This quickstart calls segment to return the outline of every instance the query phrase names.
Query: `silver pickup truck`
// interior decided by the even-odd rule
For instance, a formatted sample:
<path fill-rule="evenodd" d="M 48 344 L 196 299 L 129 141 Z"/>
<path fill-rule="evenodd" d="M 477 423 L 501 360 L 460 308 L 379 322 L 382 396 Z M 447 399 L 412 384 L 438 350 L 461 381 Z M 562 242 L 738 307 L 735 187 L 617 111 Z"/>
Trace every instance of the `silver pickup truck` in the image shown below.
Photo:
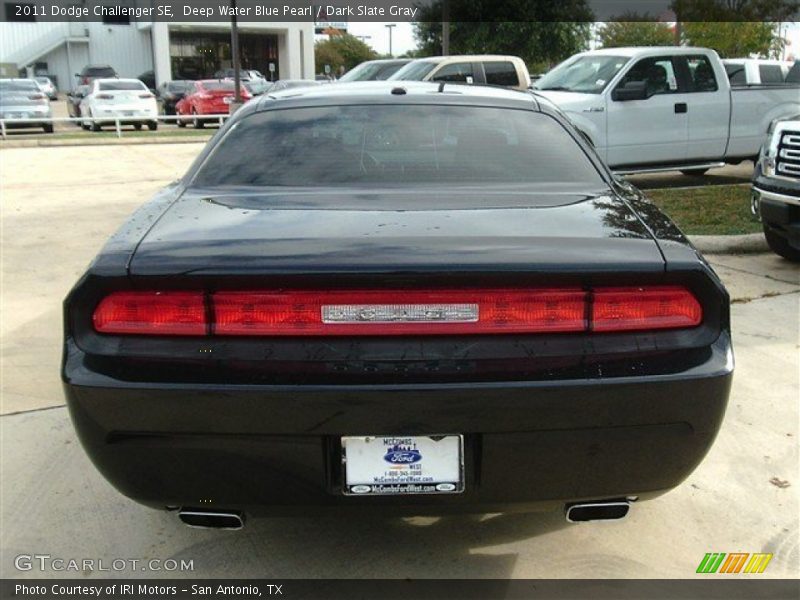
<path fill-rule="evenodd" d="M 800 113 L 792 117 L 776 121 L 771 126 L 757 162 L 753 182 L 752 207 L 754 213 L 761 219 L 767 243 L 774 252 L 791 261 L 800 262 Z"/>
<path fill-rule="evenodd" d="M 731 87 L 723 64 L 715 51 L 703 48 L 682 47 L 605 49 L 577 54 L 555 68 L 534 84 L 534 89 L 561 108 L 613 169 L 621 173 L 667 170 L 680 170 L 686 173 L 699 174 L 710 168 L 756 158 L 770 124 L 773 120 L 800 112 L 800 85 Z"/>

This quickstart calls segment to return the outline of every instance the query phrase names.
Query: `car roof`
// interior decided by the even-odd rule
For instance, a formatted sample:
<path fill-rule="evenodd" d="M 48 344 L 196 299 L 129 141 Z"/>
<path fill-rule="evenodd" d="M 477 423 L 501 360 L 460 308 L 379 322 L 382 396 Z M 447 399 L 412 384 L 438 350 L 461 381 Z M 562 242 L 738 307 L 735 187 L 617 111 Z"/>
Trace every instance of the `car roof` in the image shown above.
<path fill-rule="evenodd" d="M 475 61 L 512 60 L 510 59 L 521 60 L 519 57 L 511 55 L 498 55 L 486 54 L 484 55 L 455 55 L 439 56 L 423 57 L 415 59 L 413 62 L 426 62 L 439 63 L 451 61 L 452 62 Z"/>
<path fill-rule="evenodd" d="M 101 83 L 112 82 L 139 83 L 144 84 L 141 80 L 134 78 L 95 78 L 93 82 Z"/>
<path fill-rule="evenodd" d="M 420 59 L 406 58 L 390 58 L 388 59 L 377 59 L 365 61 L 359 64 L 383 64 L 402 63 L 400 62 L 406 63 L 410 62 L 414 60 L 418 60 Z"/>
<path fill-rule="evenodd" d="M 295 88 L 263 95 L 250 110 L 267 110 L 275 108 L 369 104 L 384 104 L 393 102 L 409 104 L 450 104 L 531 109 L 536 110 L 541 100 L 528 92 L 488 86 L 478 86 L 410 81 L 366 81 Z M 400 94 L 392 90 L 404 90 Z"/>
<path fill-rule="evenodd" d="M 652 56 L 692 54 L 696 54 L 710 52 L 708 48 L 695 47 L 671 46 L 650 47 L 646 46 L 638 46 L 634 47 L 626 47 L 606 48 L 580 53 L 580 55 L 603 55 L 620 56 L 633 58 L 643 56 Z"/>

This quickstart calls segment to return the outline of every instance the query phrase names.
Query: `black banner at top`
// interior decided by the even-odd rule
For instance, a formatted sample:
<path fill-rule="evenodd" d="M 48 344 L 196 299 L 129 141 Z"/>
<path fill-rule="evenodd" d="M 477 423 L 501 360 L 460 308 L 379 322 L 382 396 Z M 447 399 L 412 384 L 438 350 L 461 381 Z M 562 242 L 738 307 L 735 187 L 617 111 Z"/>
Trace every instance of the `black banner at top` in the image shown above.
<path fill-rule="evenodd" d="M 5 2 L 0 13 L 0 21 L 17 22 L 62 21 L 123 23 L 146 22 L 228 22 L 234 14 L 240 22 L 315 22 L 319 27 L 357 21 L 421 21 L 484 22 L 559 21 L 588 22 L 622 20 L 697 21 L 800 21 L 800 0 L 312 0 L 83 0 L 21 0 L 16 2 Z"/>

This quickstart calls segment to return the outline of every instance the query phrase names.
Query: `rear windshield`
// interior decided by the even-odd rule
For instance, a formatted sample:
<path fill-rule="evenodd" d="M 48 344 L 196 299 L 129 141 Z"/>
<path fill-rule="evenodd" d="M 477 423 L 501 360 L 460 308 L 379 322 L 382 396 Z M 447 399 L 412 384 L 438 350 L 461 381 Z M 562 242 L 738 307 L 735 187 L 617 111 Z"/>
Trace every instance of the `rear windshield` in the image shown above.
<path fill-rule="evenodd" d="M 507 184 L 551 182 L 600 183 L 602 178 L 577 143 L 559 123 L 547 115 L 525 110 L 456 106 L 397 105 L 388 106 L 371 105 L 274 110 L 253 114 L 240 121 L 212 152 L 195 177 L 194 184 L 202 186 L 263 186 L 324 187 L 334 185 L 416 184 L 425 183 L 456 185 Z"/>
<path fill-rule="evenodd" d="M 214 81 L 212 82 L 203 82 L 202 84 L 203 88 L 209 91 L 234 91 L 234 81 Z"/>
<path fill-rule="evenodd" d="M 0 80 L 0 91 L 4 92 L 23 91 L 25 92 L 30 91 L 39 91 L 37 84 L 31 80 L 19 80 L 15 81 L 5 80 Z"/>
<path fill-rule="evenodd" d="M 85 76 L 96 78 L 110 77 L 114 77 L 116 74 L 113 68 L 109 67 L 94 67 L 85 69 Z"/>
<path fill-rule="evenodd" d="M 107 82 L 99 82 L 98 87 L 99 91 L 124 91 L 135 90 L 139 91 L 148 89 L 143 83 L 136 81 L 111 81 Z"/>

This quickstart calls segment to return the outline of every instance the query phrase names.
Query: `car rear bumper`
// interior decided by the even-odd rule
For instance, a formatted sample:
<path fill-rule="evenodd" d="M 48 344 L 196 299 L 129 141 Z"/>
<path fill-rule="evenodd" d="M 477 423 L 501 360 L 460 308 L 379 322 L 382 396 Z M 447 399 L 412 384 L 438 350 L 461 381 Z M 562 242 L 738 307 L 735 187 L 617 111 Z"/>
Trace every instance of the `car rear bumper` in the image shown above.
<path fill-rule="evenodd" d="M 92 113 L 95 118 L 100 119 L 104 118 L 130 120 L 134 120 L 138 118 L 150 120 L 157 118 L 158 114 L 157 108 L 143 108 L 135 106 L 121 106 L 107 107 L 102 106 L 94 108 Z"/>
<path fill-rule="evenodd" d="M 711 346 L 704 362 L 678 374 L 575 380 L 449 384 L 272 386 L 266 385 L 130 384 L 94 373 L 84 352 L 69 345 L 65 367 L 67 402 L 80 439 L 97 467 L 117 489 L 134 500 L 156 507 L 183 506 L 241 510 L 249 513 L 279 515 L 346 509 L 388 511 L 403 514 L 428 514 L 550 508 L 570 501 L 655 495 L 678 485 L 694 470 L 709 449 L 723 419 L 732 377 L 733 361 L 729 336 L 724 334 Z M 436 433 L 465 434 L 465 492 L 458 494 L 391 497 L 343 496 L 340 439 L 344 435 L 432 434 Z"/>

